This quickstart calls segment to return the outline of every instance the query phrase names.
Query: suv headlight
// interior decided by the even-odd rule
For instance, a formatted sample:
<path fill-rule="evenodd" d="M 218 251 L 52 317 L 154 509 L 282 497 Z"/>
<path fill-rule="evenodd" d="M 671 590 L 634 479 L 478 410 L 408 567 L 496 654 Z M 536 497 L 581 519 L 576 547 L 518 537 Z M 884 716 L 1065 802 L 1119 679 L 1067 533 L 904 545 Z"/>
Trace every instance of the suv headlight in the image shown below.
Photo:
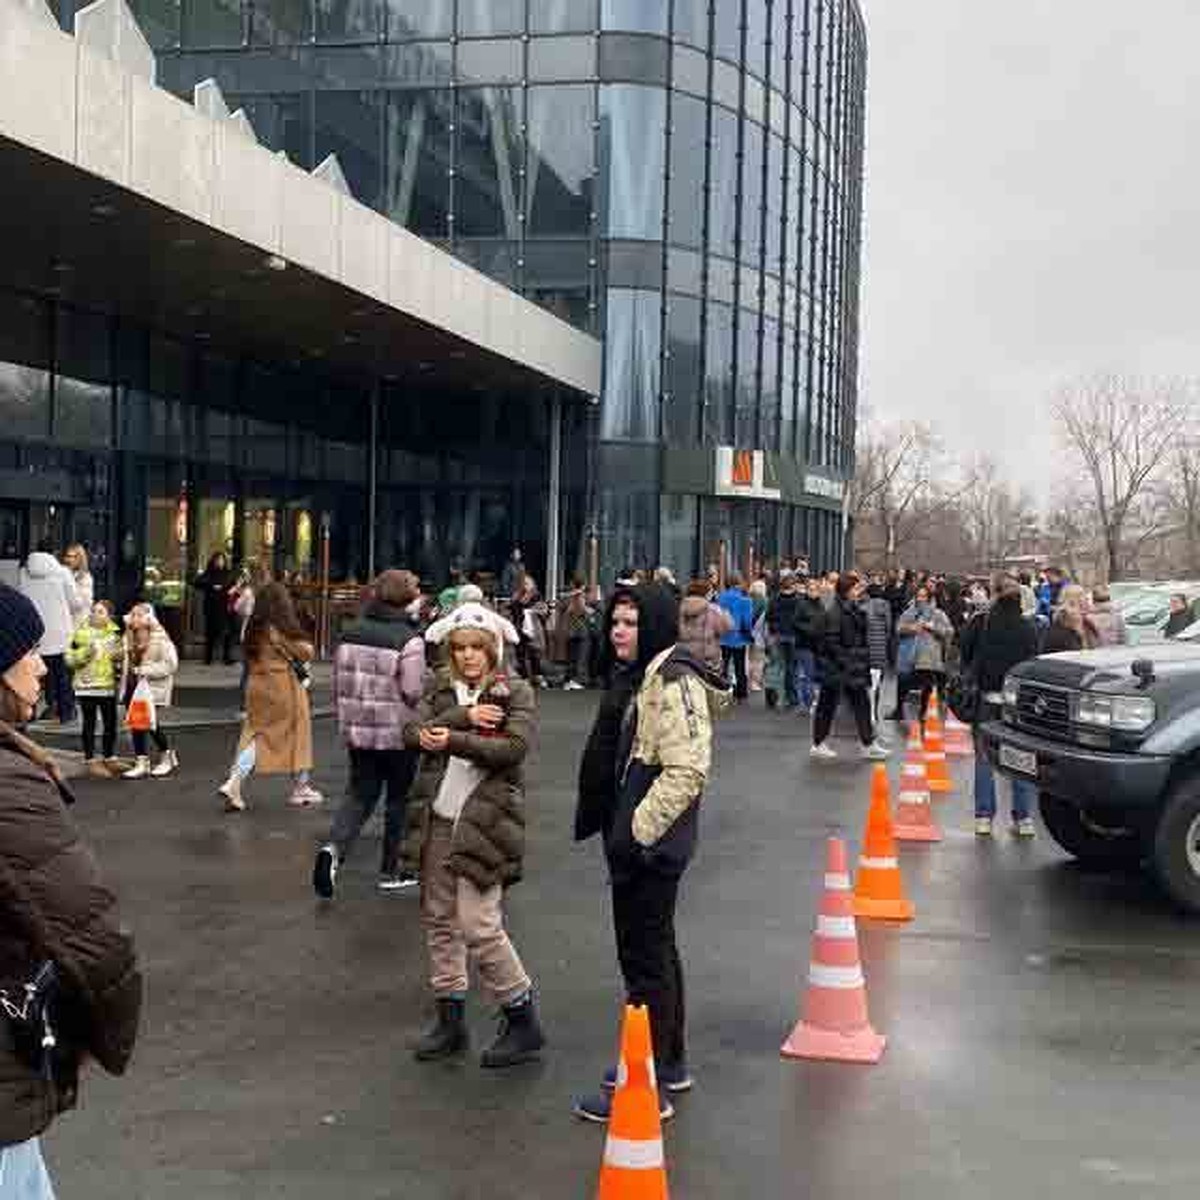
<path fill-rule="evenodd" d="M 1004 708 L 1014 708 L 1018 705 L 1019 691 L 1019 681 L 1014 677 L 1010 675 L 1004 678 L 1002 691 Z"/>
<path fill-rule="evenodd" d="M 1144 696 L 1108 695 L 1083 692 L 1076 698 L 1075 719 L 1078 724 L 1096 728 L 1110 729 L 1123 732 L 1142 733 L 1152 725 L 1156 717 L 1156 707 L 1153 699 Z"/>

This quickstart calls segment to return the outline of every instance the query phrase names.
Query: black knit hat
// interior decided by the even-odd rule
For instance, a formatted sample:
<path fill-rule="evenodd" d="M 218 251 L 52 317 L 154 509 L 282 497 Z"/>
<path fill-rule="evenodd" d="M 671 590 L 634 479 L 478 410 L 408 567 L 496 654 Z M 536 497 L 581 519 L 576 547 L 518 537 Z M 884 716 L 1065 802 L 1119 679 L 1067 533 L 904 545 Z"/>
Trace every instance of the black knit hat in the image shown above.
<path fill-rule="evenodd" d="M 6 585 L 0 584 L 0 674 L 7 672 L 11 667 L 35 648 L 44 634 L 44 627 L 41 617 L 32 602 L 21 593 Z"/>

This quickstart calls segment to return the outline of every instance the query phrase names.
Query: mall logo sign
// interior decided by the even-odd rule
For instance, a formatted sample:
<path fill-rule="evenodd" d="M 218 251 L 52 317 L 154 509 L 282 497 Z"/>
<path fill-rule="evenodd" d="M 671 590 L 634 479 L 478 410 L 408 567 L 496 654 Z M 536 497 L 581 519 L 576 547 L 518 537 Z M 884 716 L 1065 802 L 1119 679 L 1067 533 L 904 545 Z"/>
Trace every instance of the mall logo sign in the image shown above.
<path fill-rule="evenodd" d="M 782 496 L 776 467 L 763 450 L 742 450 L 719 445 L 716 449 L 716 496 L 781 502 Z"/>

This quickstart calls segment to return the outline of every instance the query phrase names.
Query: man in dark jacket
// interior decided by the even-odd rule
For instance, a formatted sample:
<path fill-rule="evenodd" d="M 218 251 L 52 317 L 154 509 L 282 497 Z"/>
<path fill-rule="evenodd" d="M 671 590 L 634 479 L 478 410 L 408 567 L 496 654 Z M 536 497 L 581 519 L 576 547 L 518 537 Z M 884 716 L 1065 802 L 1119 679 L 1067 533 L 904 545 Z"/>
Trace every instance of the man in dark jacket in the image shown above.
<path fill-rule="evenodd" d="M 605 641 L 614 660 L 613 682 L 604 697 L 581 762 L 575 836 L 578 841 L 602 834 L 611 883 L 617 949 L 629 1004 L 648 1006 L 663 1119 L 674 1114 L 667 1093 L 687 1091 L 692 1085 L 686 1055 L 683 972 L 673 929 L 679 885 L 694 852 L 698 834 L 698 808 L 711 763 L 712 711 L 729 701 L 724 681 L 675 643 L 679 612 L 673 597 L 655 584 L 617 590 L 605 620 Z M 603 1122 L 609 1118 L 617 1070 L 609 1069 L 602 1092 L 577 1100 L 573 1112 L 582 1119 Z"/>
<path fill-rule="evenodd" d="M 814 719 L 811 755 L 814 759 L 834 759 L 838 754 L 826 743 L 843 692 L 851 705 L 865 758 L 886 761 L 889 751 L 876 738 L 871 711 L 870 690 L 871 679 L 866 616 L 860 605 L 865 591 L 859 575 L 850 572 L 840 576 L 836 586 L 834 608 L 827 618 L 820 650 L 821 691 Z"/>
<path fill-rule="evenodd" d="M 767 607 L 767 627 L 770 634 L 775 640 L 782 665 L 784 680 L 785 704 L 788 709 L 795 709 L 800 702 L 798 683 L 797 630 L 799 607 L 802 598 L 796 577 L 792 571 L 783 571 L 781 575 L 779 590 Z"/>
<path fill-rule="evenodd" d="M 332 899 L 337 871 L 386 790 L 385 824 L 378 889 L 392 893 L 417 886 L 417 876 L 400 869 L 399 860 L 406 824 L 406 801 L 417 769 L 418 753 L 404 746 L 404 727 L 414 718 L 424 685 L 425 647 L 419 623 L 408 609 L 420 593 L 419 580 L 408 571 L 388 570 L 377 579 L 361 619 L 347 627 L 335 654 L 333 688 L 340 729 L 349 749 L 350 775 L 346 794 L 334 817 L 328 842 L 318 850 L 313 870 L 313 887 L 319 897 Z"/>
<path fill-rule="evenodd" d="M 37 1140 L 59 1114 L 76 1105 L 81 1063 L 89 1057 L 111 1074 L 123 1074 L 132 1052 L 140 1013 L 141 983 L 132 942 L 117 920 L 114 897 L 104 884 L 96 863 L 65 811 L 71 797 L 49 758 L 11 728 L 32 718 L 46 670 L 35 650 L 44 628 L 32 604 L 13 589 L 0 585 L 0 995 L 22 1004 L 26 987 L 50 965 L 58 978 L 51 1010 L 57 1045 L 48 1049 L 40 1020 L 34 1028 L 0 1012 L 10 1027 L 0 1039 L 0 1196 L 53 1197 Z"/>
<path fill-rule="evenodd" d="M 799 698 L 804 711 L 812 711 L 816 701 L 816 693 L 820 678 L 818 669 L 817 654 L 823 640 L 827 614 L 821 592 L 821 582 L 811 577 L 805 582 L 803 594 L 797 598 L 795 624 Z"/>

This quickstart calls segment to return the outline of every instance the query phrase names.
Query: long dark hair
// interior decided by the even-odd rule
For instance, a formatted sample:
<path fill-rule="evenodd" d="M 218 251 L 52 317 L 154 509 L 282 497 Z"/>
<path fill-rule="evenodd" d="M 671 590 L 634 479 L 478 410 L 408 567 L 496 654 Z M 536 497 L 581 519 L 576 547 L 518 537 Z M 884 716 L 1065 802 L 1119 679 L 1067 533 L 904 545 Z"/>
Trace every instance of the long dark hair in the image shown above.
<path fill-rule="evenodd" d="M 281 584 L 272 581 L 256 592 L 253 611 L 246 628 L 245 645 L 247 653 L 252 657 L 260 656 L 269 638 L 269 630 L 274 629 L 279 636 L 291 641 L 305 640 L 307 635 L 299 620 L 290 592 Z"/>

